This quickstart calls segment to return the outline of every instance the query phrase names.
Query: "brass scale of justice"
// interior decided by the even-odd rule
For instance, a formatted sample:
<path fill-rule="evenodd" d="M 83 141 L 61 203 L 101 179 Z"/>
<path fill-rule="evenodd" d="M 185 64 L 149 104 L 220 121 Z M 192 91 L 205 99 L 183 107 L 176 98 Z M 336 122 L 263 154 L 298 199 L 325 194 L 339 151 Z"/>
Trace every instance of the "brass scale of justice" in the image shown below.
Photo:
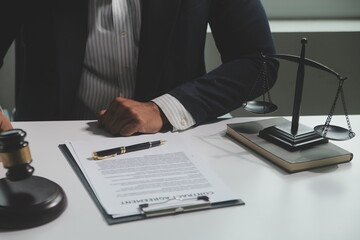
<path fill-rule="evenodd" d="M 344 81 L 348 78 L 342 76 L 333 70 L 326 66 L 310 59 L 305 58 L 305 46 L 307 42 L 307 38 L 301 38 L 302 47 L 300 56 L 285 54 L 262 55 L 263 64 L 259 75 L 257 81 L 261 80 L 263 85 L 263 92 L 262 101 L 253 101 L 245 102 L 243 106 L 246 111 L 258 114 L 265 114 L 273 112 L 277 110 L 277 106 L 271 101 L 265 60 L 273 58 L 280 59 L 293 62 L 298 63 L 292 118 L 289 124 L 272 126 L 264 129 L 259 132 L 259 137 L 280 146 L 289 151 L 295 151 L 314 146 L 318 144 L 326 143 L 330 140 L 349 140 L 355 136 L 351 126 L 345 101 L 343 87 Z M 329 73 L 333 75 L 338 79 L 339 83 L 336 94 L 327 118 L 325 124 L 316 126 L 312 129 L 299 124 L 300 111 L 305 71 L 305 66 L 310 66 Z M 340 97 L 347 124 L 347 129 L 342 127 L 330 124 L 333 116 L 336 105 Z"/>

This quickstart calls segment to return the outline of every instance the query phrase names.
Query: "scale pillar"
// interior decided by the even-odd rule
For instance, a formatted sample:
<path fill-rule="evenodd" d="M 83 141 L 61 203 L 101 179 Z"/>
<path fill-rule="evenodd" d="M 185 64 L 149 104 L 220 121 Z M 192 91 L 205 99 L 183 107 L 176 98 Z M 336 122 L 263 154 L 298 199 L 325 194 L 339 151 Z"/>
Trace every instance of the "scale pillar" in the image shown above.
<path fill-rule="evenodd" d="M 328 142 L 328 140 L 324 138 L 311 129 L 299 124 L 300 113 L 304 80 L 305 72 L 305 45 L 307 42 L 307 38 L 302 38 L 301 41 L 302 46 L 301 51 L 300 57 L 298 59 L 298 67 L 297 72 L 295 93 L 293 107 L 291 126 L 287 124 L 282 126 L 273 126 L 265 129 L 259 132 L 259 136 L 290 151 L 296 151 L 301 149 Z"/>

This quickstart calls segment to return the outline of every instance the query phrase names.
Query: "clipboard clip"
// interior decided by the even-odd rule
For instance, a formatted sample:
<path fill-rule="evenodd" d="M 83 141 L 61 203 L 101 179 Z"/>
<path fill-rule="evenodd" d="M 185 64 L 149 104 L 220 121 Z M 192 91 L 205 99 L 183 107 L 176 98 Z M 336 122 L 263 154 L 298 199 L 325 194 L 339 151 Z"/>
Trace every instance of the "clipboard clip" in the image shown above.
<path fill-rule="evenodd" d="M 205 209 L 211 208 L 211 203 L 208 196 L 199 196 L 196 198 L 179 198 L 175 197 L 162 202 L 154 203 L 149 204 L 149 203 L 139 205 L 139 207 L 141 214 L 147 217 L 160 216 L 164 215 L 180 213 Z"/>

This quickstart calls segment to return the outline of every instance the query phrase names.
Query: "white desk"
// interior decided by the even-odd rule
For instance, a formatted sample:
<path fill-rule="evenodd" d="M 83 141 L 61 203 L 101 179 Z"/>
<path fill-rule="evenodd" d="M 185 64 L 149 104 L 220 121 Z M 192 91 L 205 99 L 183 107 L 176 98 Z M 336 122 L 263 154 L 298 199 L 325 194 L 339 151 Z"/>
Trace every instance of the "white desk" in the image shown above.
<path fill-rule="evenodd" d="M 0 240 L 41 240 L 80 239 L 93 240 L 114 239 L 139 240 L 152 239 L 183 240 L 187 239 L 222 240 L 240 239 L 309 240 L 316 239 L 333 240 L 360 240 L 360 115 L 350 117 L 354 131 L 359 135 L 349 141 L 336 143 L 355 154 L 351 162 L 334 167 L 292 174 L 288 174 L 277 167 L 225 137 L 226 123 L 254 120 L 254 118 L 238 118 L 211 125 L 204 125 L 182 133 L 207 162 L 228 185 L 241 196 L 247 205 L 156 218 L 108 226 L 71 167 L 58 148 L 65 140 L 91 139 L 105 137 L 103 130 L 91 131 L 85 121 L 55 122 L 17 122 L 13 125 L 28 132 L 27 140 L 29 141 L 36 175 L 42 176 L 54 181 L 63 187 L 68 197 L 68 207 L 58 219 L 43 226 L 26 230 L 6 232 L 0 232 Z M 326 117 L 302 117 L 300 122 L 312 126 L 324 123 Z M 345 118 L 335 116 L 332 123 L 346 126 Z M 4 177 L 6 171 L 0 167 L 0 177 Z"/>

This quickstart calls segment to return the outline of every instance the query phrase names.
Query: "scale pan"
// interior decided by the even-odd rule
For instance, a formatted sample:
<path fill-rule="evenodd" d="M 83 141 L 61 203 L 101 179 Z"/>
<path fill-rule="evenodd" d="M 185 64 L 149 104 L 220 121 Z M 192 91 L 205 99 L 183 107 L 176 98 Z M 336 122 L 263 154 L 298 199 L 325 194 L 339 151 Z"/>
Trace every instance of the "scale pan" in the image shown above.
<path fill-rule="evenodd" d="M 257 114 L 265 114 L 273 112 L 277 110 L 277 106 L 271 103 L 262 101 L 251 101 L 243 104 L 244 109 L 250 112 Z"/>
<path fill-rule="evenodd" d="M 338 126 L 330 125 L 329 124 L 328 129 L 326 135 L 324 133 L 325 125 L 319 125 L 314 128 L 314 130 L 315 132 L 321 136 L 322 136 L 325 138 L 332 140 L 337 140 L 341 141 L 344 140 L 348 140 L 354 137 L 355 135 L 355 133 L 350 131 L 349 130 Z"/>

